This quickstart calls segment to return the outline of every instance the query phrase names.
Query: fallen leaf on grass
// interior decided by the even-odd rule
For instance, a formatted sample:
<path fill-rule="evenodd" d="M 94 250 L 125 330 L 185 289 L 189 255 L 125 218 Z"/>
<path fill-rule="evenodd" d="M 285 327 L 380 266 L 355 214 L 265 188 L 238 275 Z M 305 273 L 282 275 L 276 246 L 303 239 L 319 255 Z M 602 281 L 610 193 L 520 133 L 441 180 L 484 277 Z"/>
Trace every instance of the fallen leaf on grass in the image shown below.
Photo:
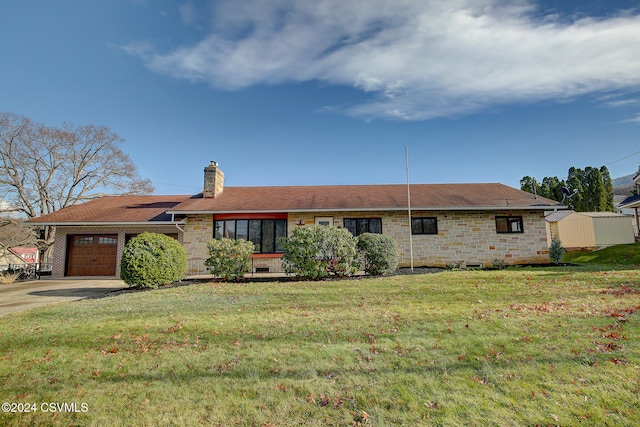
<path fill-rule="evenodd" d="M 610 361 L 617 365 L 619 364 L 622 365 L 627 365 L 627 361 L 620 359 L 615 358 L 611 358 Z"/>
<path fill-rule="evenodd" d="M 115 354 L 119 352 L 119 348 L 118 346 L 114 346 L 107 350 L 103 350 L 102 349 L 101 354 L 105 355 L 108 354 Z"/>
<path fill-rule="evenodd" d="M 439 405 L 437 403 L 429 401 L 427 401 L 424 405 L 431 409 L 439 409 Z"/>
<path fill-rule="evenodd" d="M 358 414 L 357 414 L 353 412 L 351 413 L 354 414 L 354 419 L 352 425 L 353 426 L 363 426 L 368 424 L 368 422 L 371 418 L 369 414 L 363 411 L 362 411 Z"/>
<path fill-rule="evenodd" d="M 182 329 L 183 328 L 182 324 L 178 323 L 178 324 L 172 326 L 166 329 L 162 330 L 162 333 L 174 333 Z"/>
<path fill-rule="evenodd" d="M 486 385 L 488 382 L 484 379 L 480 377 L 476 376 L 472 376 L 471 379 L 477 382 L 478 382 L 483 385 Z"/>
<path fill-rule="evenodd" d="M 329 405 L 330 401 L 329 397 L 323 394 L 323 395 L 320 396 L 320 400 L 319 405 L 323 407 Z"/>

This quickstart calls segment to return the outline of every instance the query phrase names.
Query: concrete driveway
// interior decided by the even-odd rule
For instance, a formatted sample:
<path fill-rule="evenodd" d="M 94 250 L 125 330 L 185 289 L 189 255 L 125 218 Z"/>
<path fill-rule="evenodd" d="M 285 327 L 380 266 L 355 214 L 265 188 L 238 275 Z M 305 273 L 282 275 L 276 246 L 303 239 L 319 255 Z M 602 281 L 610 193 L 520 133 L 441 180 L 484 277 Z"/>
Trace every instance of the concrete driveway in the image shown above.
<path fill-rule="evenodd" d="M 44 278 L 40 280 L 21 282 L 5 285 L 0 285 L 0 316 L 49 304 L 61 302 L 72 301 L 103 296 L 111 292 L 129 287 L 121 280 L 113 278 L 96 278 L 50 279 Z"/>

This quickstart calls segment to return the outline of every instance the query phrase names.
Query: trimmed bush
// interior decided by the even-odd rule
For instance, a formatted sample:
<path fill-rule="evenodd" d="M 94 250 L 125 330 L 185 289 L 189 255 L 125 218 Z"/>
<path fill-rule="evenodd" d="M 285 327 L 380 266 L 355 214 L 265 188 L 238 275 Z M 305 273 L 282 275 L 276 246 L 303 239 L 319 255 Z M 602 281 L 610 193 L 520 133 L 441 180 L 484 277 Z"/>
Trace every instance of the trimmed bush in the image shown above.
<path fill-rule="evenodd" d="M 145 232 L 131 239 L 126 245 L 122 257 L 120 267 L 120 278 L 131 287 L 146 288 L 156 288 L 160 285 L 164 285 L 182 279 L 186 272 L 187 263 L 185 250 L 178 241 L 168 236 L 161 234 Z"/>
<path fill-rule="evenodd" d="M 295 274 L 301 277 L 312 279 L 320 279 L 331 275 L 340 276 L 346 276 L 351 275 L 357 271 L 358 265 L 357 259 L 356 240 L 347 229 L 330 226 L 311 225 L 295 228 L 290 236 L 282 241 L 285 252 L 282 260 L 285 273 L 290 274 Z"/>
<path fill-rule="evenodd" d="M 552 239 L 551 244 L 549 248 L 549 256 L 552 262 L 556 264 L 560 263 L 566 251 L 561 242 L 560 239 L 555 236 Z"/>
<path fill-rule="evenodd" d="M 212 274 L 227 280 L 236 280 L 242 277 L 250 271 L 250 264 L 251 256 L 255 249 L 255 244 L 250 241 L 222 238 L 209 241 L 207 244 L 209 252 L 209 257 L 205 262 Z"/>
<path fill-rule="evenodd" d="M 381 275 L 395 271 L 398 266 L 398 249 L 396 241 L 391 237 L 386 235 L 373 233 L 364 233 L 359 236 L 357 240 L 357 248 L 364 262 L 364 270 L 367 274 L 374 275 Z"/>

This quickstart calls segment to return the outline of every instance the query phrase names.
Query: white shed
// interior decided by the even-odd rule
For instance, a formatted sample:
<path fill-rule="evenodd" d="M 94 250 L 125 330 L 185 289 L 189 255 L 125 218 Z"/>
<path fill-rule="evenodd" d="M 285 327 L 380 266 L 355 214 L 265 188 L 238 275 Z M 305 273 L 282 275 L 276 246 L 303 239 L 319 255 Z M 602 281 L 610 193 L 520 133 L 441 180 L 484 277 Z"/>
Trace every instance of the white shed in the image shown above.
<path fill-rule="evenodd" d="M 593 249 L 621 244 L 626 244 L 635 242 L 632 216 L 609 212 L 577 212 L 569 210 L 565 211 L 549 212 L 545 217 L 547 224 L 547 235 L 549 242 L 555 236 L 559 238 L 566 250 Z"/>

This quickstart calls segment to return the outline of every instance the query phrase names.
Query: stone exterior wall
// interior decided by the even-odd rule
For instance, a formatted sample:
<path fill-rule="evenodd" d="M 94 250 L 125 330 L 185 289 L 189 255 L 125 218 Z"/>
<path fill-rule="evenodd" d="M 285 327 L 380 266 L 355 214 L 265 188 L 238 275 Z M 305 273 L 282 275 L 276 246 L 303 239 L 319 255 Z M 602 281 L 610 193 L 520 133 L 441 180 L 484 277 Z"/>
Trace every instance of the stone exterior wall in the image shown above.
<path fill-rule="evenodd" d="M 508 264 L 548 263 L 548 245 L 543 211 L 412 211 L 412 217 L 437 217 L 438 235 L 412 235 L 414 266 L 445 266 L 452 263 L 459 263 L 463 265 L 491 265 L 495 259 L 501 260 Z M 342 227 L 344 218 L 382 218 L 382 233 L 391 236 L 398 242 L 401 267 L 410 266 L 411 258 L 408 212 L 396 212 L 372 211 L 370 212 L 333 212 L 291 213 L 288 218 L 289 232 L 299 224 L 315 224 L 315 217 L 333 217 L 334 226 Z M 524 233 L 502 234 L 496 233 L 495 216 L 522 216 Z"/>
<path fill-rule="evenodd" d="M 183 244 L 183 233 L 172 225 L 162 225 L 158 226 L 122 226 L 118 227 L 100 226 L 57 226 L 55 234 L 55 243 L 53 248 L 52 267 L 52 277 L 64 277 L 66 264 L 68 235 L 114 234 L 118 236 L 117 251 L 116 276 L 120 276 L 120 263 L 125 243 L 125 238 L 127 234 L 138 234 L 144 232 L 148 232 L 172 234 L 178 233 L 178 240 Z"/>
<path fill-rule="evenodd" d="M 207 242 L 213 239 L 214 234 L 213 225 L 213 214 L 207 214 L 205 215 L 192 215 L 188 216 L 183 227 L 185 231 L 183 245 L 186 251 L 188 263 L 187 270 L 187 275 L 198 275 L 209 274 L 204 262 L 208 256 Z M 274 273 L 282 272 L 281 261 L 281 254 L 258 255 L 253 257 L 251 263 L 253 272 L 268 268 L 270 273 Z"/>
<path fill-rule="evenodd" d="M 208 256 L 207 242 L 213 239 L 213 214 L 203 214 L 201 215 L 191 215 L 187 217 L 183 226 L 184 232 L 183 245 L 187 255 L 187 275 L 202 274 L 207 272 L 204 262 Z"/>
<path fill-rule="evenodd" d="M 412 211 L 412 217 L 437 217 L 438 235 L 412 235 L 414 266 L 444 266 L 454 263 L 465 265 L 490 265 L 497 259 L 509 264 L 548 263 L 548 242 L 543 211 Z M 208 255 L 207 244 L 213 237 L 213 214 L 189 215 L 182 226 L 184 234 L 174 226 L 137 226 L 115 227 L 97 226 L 57 227 L 53 258 L 53 277 L 64 277 L 67 251 L 67 235 L 88 234 L 118 234 L 118 249 L 116 273 L 119 277 L 119 265 L 125 242 L 125 235 L 144 232 L 177 233 L 187 253 L 187 275 L 207 274 L 204 262 Z M 298 226 L 314 224 L 317 217 L 333 217 L 333 226 L 342 227 L 344 218 L 382 218 L 382 233 L 392 236 L 398 243 L 400 267 L 410 266 L 410 246 L 408 214 L 404 212 L 371 211 L 367 212 L 333 212 L 289 213 L 288 218 L 288 233 Z M 502 234 L 496 233 L 495 216 L 522 216 L 524 233 Z M 252 272 L 268 268 L 271 273 L 282 272 L 281 254 L 271 256 L 259 255 L 252 259 Z"/>

